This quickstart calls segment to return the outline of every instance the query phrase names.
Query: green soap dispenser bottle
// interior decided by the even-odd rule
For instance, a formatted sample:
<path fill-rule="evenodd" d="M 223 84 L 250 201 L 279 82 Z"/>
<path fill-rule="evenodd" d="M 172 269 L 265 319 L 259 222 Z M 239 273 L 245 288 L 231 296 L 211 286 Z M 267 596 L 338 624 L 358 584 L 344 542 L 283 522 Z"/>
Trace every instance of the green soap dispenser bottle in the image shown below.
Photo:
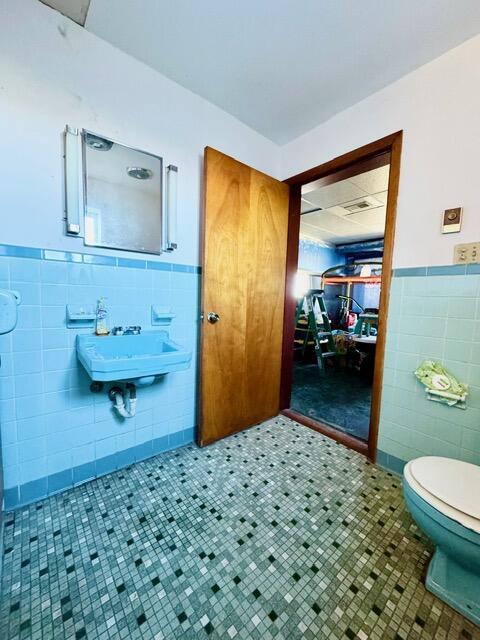
<path fill-rule="evenodd" d="M 95 331 L 96 335 L 109 335 L 108 322 L 108 314 L 106 306 L 106 298 L 101 298 L 97 301 L 96 316 L 96 322 Z"/>

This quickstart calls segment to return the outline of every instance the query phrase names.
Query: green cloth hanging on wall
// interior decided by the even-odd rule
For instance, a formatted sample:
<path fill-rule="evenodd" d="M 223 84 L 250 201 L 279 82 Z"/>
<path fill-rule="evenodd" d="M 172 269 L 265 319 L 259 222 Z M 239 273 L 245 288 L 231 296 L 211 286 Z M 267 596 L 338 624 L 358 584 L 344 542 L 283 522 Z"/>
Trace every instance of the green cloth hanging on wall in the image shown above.
<path fill-rule="evenodd" d="M 424 386 L 428 400 L 440 402 L 449 406 L 454 406 L 462 409 L 466 409 L 466 398 L 468 394 L 468 386 L 458 381 L 456 377 L 445 369 L 441 363 L 435 361 L 426 360 L 415 370 L 414 374 L 417 378 Z"/>

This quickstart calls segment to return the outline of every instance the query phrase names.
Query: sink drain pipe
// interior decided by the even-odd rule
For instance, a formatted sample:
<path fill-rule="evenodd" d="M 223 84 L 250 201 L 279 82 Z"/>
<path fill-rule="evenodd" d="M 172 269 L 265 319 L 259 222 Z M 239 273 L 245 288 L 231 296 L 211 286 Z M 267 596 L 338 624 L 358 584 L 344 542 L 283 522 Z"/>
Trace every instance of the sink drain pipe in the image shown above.
<path fill-rule="evenodd" d="M 127 383 L 124 391 L 119 387 L 112 387 L 109 392 L 109 397 L 114 403 L 114 407 L 120 415 L 125 418 L 131 418 L 135 416 L 136 412 L 136 405 L 137 401 L 136 394 L 136 389 L 135 385 L 131 383 Z"/>

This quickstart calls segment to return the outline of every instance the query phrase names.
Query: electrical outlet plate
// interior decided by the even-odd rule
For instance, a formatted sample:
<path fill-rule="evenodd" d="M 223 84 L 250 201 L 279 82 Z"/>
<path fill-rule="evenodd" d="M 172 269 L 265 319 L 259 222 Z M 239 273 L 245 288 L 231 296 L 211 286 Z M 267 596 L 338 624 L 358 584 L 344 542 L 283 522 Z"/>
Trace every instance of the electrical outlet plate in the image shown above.
<path fill-rule="evenodd" d="M 454 264 L 463 264 L 480 263 L 480 242 L 474 242 L 472 243 L 455 245 L 454 250 Z"/>

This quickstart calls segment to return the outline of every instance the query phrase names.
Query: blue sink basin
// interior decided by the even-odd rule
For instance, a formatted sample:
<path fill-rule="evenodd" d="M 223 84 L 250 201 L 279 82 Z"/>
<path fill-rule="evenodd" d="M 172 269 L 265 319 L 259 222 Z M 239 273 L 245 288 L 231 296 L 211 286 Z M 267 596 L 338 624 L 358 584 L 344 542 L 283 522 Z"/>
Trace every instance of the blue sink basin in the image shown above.
<path fill-rule="evenodd" d="M 87 335 L 77 335 L 76 342 L 77 357 L 93 381 L 118 381 L 125 380 L 134 381 L 140 378 L 147 378 L 189 368 L 192 353 L 168 338 L 167 331 L 146 331 L 138 335 L 105 336 Z"/>

